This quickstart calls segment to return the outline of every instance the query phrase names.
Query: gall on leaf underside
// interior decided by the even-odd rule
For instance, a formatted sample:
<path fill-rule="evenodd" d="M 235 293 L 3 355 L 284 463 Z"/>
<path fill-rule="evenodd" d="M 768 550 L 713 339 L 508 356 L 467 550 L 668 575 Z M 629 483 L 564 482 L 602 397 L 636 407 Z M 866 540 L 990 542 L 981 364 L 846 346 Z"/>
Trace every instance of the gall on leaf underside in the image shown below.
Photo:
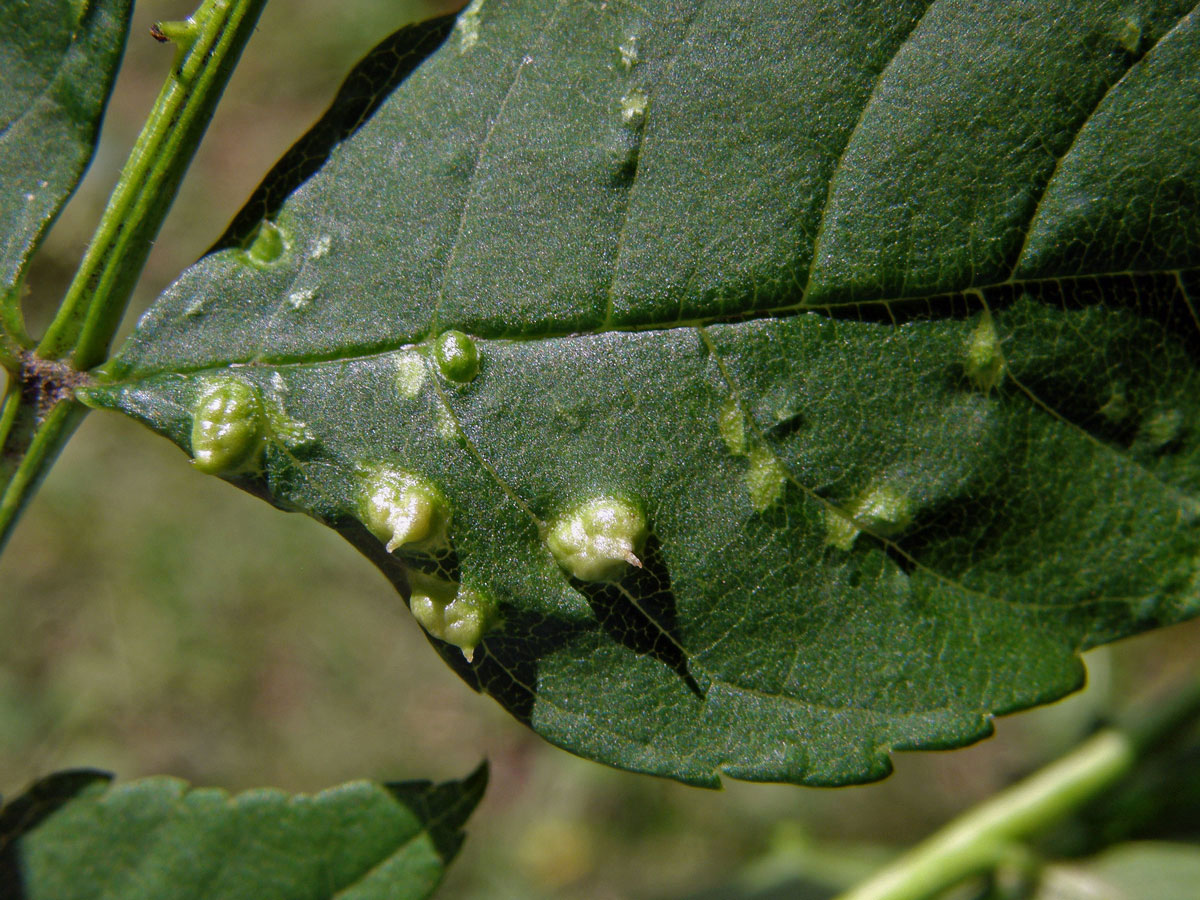
<path fill-rule="evenodd" d="M 273 174 L 224 240 L 162 295 L 86 400 L 136 417 L 187 449 L 205 379 L 238 378 L 258 393 L 266 419 L 260 464 L 229 479 L 285 509 L 302 511 L 341 531 L 407 595 L 415 583 L 447 611 L 458 598 L 487 610 L 473 654 L 434 639 L 449 665 L 549 740 L 587 758 L 709 786 L 730 777 L 837 785 L 885 776 L 891 749 L 955 747 L 989 734 L 992 716 L 1056 699 L 1083 683 L 1082 649 L 1194 616 L 1200 603 L 1200 318 L 1200 114 L 1200 17 L 1191 3 L 1064 0 L 983 5 L 952 0 L 859 3 L 845 8 L 810 2 L 481 0 L 457 19 L 404 29 L 383 47 L 371 108 L 311 141 L 321 158 L 303 182 Z M 361 522 L 364 473 L 409 472 L 444 500 L 445 542 L 386 547 Z M 633 511 L 621 522 L 587 524 L 578 578 L 548 545 L 573 514 L 607 505 Z M 438 339 L 457 331 L 473 350 L 468 379 L 447 377 Z"/>

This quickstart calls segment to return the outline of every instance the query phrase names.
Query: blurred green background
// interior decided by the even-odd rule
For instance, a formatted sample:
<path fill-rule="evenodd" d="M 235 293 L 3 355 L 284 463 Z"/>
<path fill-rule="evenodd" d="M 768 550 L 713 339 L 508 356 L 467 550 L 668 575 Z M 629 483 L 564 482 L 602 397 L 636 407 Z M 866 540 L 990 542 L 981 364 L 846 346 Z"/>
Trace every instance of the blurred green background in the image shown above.
<path fill-rule="evenodd" d="M 614 898 L 725 897 L 800 872 L 837 881 L 854 877 L 880 857 L 876 846 L 911 843 L 946 819 L 1064 750 L 1107 711 L 1164 692 L 1196 670 L 1200 624 L 1165 630 L 1089 656 L 1090 689 L 1063 704 L 999 721 L 997 737 L 957 753 L 898 754 L 896 776 L 876 785 L 830 791 L 729 783 L 723 792 L 704 791 L 602 768 L 552 748 L 465 686 L 438 660 L 391 586 L 335 534 L 300 516 L 283 514 L 221 482 L 193 472 L 177 448 L 113 414 L 88 417 L 32 505 L 0 563 L 0 791 L 11 794 L 35 777 L 65 766 L 88 765 L 114 770 L 122 779 L 160 772 L 234 789 L 267 784 L 308 792 L 353 778 L 458 778 L 487 756 L 493 781 L 441 896 L 448 898 Z M 213 241 L 271 164 L 325 107 L 349 66 L 398 25 L 456 4 L 390 0 L 278 0 L 269 5 L 150 259 L 135 302 L 134 315 Z M 151 22 L 187 16 L 194 4 L 148 0 L 137 5 L 133 35 L 92 171 L 38 258 L 27 308 L 31 328 L 39 329 L 57 301 L 171 61 L 173 51 L 148 37 Z"/>

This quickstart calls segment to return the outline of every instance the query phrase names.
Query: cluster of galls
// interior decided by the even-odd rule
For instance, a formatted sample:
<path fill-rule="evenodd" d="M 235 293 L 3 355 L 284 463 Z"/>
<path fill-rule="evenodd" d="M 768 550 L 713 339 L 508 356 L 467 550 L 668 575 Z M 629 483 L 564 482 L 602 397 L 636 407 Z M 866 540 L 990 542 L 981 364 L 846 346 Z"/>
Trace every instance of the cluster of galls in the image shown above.
<path fill-rule="evenodd" d="M 355 516 L 389 551 L 433 555 L 449 549 L 450 507 L 437 486 L 415 474 L 383 464 L 365 464 L 358 467 Z M 641 567 L 640 558 L 648 533 L 645 515 L 636 503 L 617 497 L 597 497 L 575 506 L 552 522 L 545 534 L 546 545 L 556 562 L 574 578 L 591 583 L 621 580 L 631 567 Z M 194 406 L 191 439 L 193 463 L 202 472 L 230 476 L 260 471 L 269 430 L 265 408 L 257 388 L 240 379 L 230 376 L 207 379 Z M 413 570 L 410 574 L 410 607 L 416 619 L 430 635 L 460 648 L 469 662 L 485 635 L 499 623 L 494 601 L 483 592 Z M 468 381 L 479 370 L 474 345 L 451 332 L 434 350 L 440 369 L 453 380 Z"/>

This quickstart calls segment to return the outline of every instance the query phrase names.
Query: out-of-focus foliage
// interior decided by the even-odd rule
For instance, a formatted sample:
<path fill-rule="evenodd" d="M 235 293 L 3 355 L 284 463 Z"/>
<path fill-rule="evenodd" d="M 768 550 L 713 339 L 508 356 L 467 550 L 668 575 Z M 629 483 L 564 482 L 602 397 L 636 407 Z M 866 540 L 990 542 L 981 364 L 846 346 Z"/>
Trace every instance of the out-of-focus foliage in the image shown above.
<path fill-rule="evenodd" d="M 463 781 L 436 785 L 429 782 L 378 783 L 355 781 L 311 795 L 291 796 L 277 789 L 257 789 L 232 797 L 222 789 L 190 787 L 180 779 L 159 776 L 114 786 L 93 770 L 58 773 L 41 781 L 0 810 L 0 895 L 25 900 L 86 900 L 113 896 L 147 900 L 221 897 L 225 900 L 250 900 L 267 894 L 280 900 L 335 896 L 347 900 L 422 900 L 431 896 L 462 843 L 462 825 L 479 801 L 487 781 L 485 766 Z"/>
<path fill-rule="evenodd" d="M 1177 900 L 1193 900 L 1200 882 L 1200 849 L 1193 845 L 1161 843 L 1134 843 L 1115 846 L 1093 859 L 1048 867 L 1042 874 L 1030 900 Z"/>

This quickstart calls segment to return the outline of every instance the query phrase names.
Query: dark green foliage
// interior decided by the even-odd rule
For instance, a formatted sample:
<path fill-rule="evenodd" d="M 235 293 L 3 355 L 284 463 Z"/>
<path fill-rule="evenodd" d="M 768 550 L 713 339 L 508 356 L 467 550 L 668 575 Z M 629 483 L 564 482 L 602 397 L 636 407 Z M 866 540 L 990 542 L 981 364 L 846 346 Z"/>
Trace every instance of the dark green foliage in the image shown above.
<path fill-rule="evenodd" d="M 272 216 L 286 250 L 266 266 L 234 248 L 207 256 L 166 292 L 86 399 L 137 417 L 187 448 L 201 377 L 219 372 L 253 383 L 287 426 L 268 439 L 263 474 L 239 478 L 243 487 L 337 527 L 405 590 L 406 571 L 437 569 L 497 604 L 502 622 L 466 663 L 456 648 L 438 644 L 450 665 L 550 740 L 593 759 L 707 785 L 731 777 L 837 785 L 886 775 L 890 749 L 952 747 L 988 734 L 991 716 L 1057 698 L 1081 683 L 1080 650 L 1196 614 L 1200 600 L 1199 405 L 1200 208 L 1188 186 L 1200 183 L 1200 22 L 1185 4 L 1165 2 L 870 3 L 843 10 L 816 3 L 652 2 L 639 6 L 487 0 L 468 9 L 441 50 L 399 86 Z M 644 508 L 651 533 L 646 563 L 612 591 L 579 584 L 558 566 L 544 542 L 556 519 L 589 498 L 625 496 Z M 363 466 L 391 465 L 435 482 L 450 504 L 452 556 L 388 555 L 355 519 Z M 451 327 L 475 338 L 481 373 L 466 386 L 440 381 L 430 350 Z"/>
<path fill-rule="evenodd" d="M 0 5 L 0 253 L 0 306 L 6 316 L 15 314 L 20 282 L 28 259 L 74 189 L 91 159 L 105 105 L 122 55 L 133 0 L 102 0 L 86 3 L 69 0 L 13 0 Z"/>
<path fill-rule="evenodd" d="M 178 779 L 160 777 L 109 787 L 105 776 L 92 772 L 63 772 L 37 784 L 0 812 L 0 893 L 7 900 L 67 900 L 119 896 L 123 898 L 333 898 L 348 900 L 420 898 L 430 897 L 462 841 L 461 828 L 481 797 L 488 777 L 483 766 L 464 781 L 437 785 L 422 781 L 382 785 L 363 781 L 342 785 L 313 796 L 289 796 L 278 790 L 259 789 L 233 797 L 217 789 L 190 788 Z"/>

